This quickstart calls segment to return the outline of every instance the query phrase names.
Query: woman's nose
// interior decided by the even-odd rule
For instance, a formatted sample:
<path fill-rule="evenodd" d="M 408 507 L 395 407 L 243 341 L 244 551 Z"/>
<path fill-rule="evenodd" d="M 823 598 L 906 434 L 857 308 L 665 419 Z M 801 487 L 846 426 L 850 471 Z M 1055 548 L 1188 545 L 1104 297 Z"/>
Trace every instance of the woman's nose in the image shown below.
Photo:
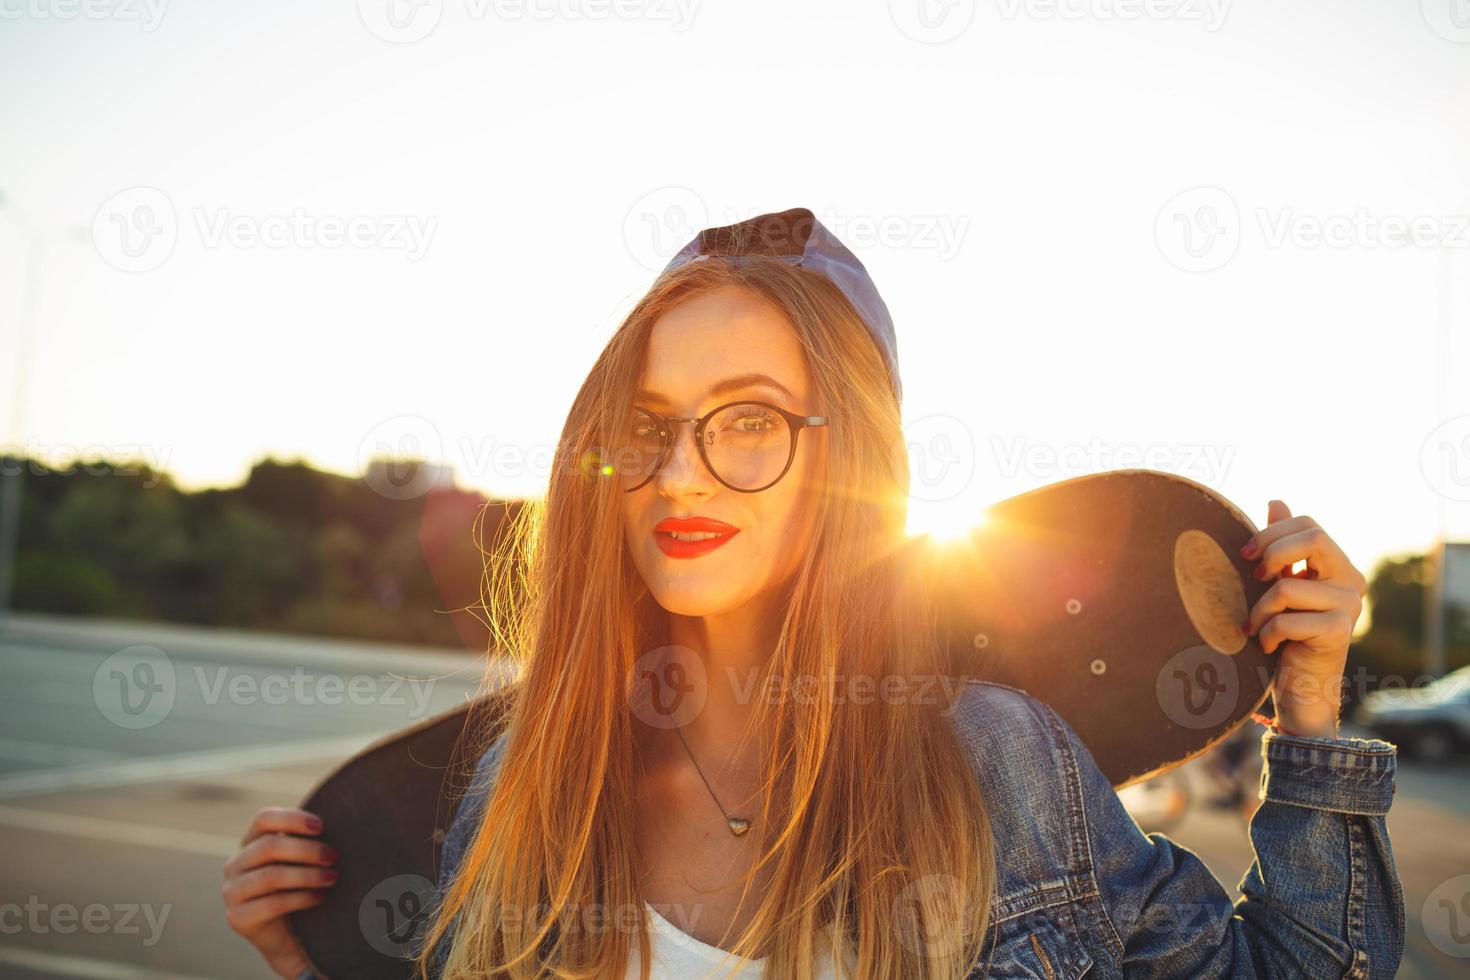
<path fill-rule="evenodd" d="M 662 487 L 675 488 L 683 484 L 698 481 L 705 468 L 699 450 L 693 424 L 686 422 L 671 422 L 670 445 L 666 451 L 663 465 L 657 477 Z"/>

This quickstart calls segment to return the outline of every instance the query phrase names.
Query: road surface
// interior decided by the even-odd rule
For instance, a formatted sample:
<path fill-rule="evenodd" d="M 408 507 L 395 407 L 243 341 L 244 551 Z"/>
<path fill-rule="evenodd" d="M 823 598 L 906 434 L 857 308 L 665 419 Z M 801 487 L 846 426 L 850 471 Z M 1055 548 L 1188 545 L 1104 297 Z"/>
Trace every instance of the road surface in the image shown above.
<path fill-rule="evenodd" d="M 21 615 L 0 626 L 0 831 L 0 975 L 9 978 L 267 978 L 271 976 L 248 945 L 227 928 L 220 896 L 221 868 L 250 818 L 261 805 L 296 803 L 336 762 L 377 737 L 454 706 L 479 685 L 485 661 L 440 651 L 156 625 Z M 1407 898 L 1409 947 L 1399 976 L 1412 979 L 1470 975 L 1470 918 L 1444 921 L 1445 900 L 1470 913 L 1470 763 L 1435 769 L 1402 759 L 1390 830 Z M 1196 809 L 1168 833 L 1201 855 L 1232 895 L 1252 856 L 1243 822 Z"/>

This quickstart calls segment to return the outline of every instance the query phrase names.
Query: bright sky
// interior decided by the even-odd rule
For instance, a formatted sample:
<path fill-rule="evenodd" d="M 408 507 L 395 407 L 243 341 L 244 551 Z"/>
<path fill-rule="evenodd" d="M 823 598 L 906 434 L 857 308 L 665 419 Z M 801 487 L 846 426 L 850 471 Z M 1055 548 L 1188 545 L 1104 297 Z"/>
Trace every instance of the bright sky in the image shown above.
<path fill-rule="evenodd" d="M 571 398 L 608 336 L 669 256 L 701 227 L 795 206 L 809 206 L 868 266 L 896 320 L 916 474 L 915 529 L 966 524 L 983 504 L 1074 475 L 1132 465 L 1175 471 L 1216 488 L 1263 525 L 1270 496 L 1319 519 L 1366 572 L 1381 555 L 1426 548 L 1440 530 L 1470 538 L 1470 29 L 1450 0 L 1252 2 L 1221 0 L 738 0 L 382 0 L 233 4 L 173 0 L 0 0 L 0 386 L 25 385 L 0 401 L 0 437 L 54 461 L 99 449 L 152 459 L 189 487 L 235 484 L 266 453 L 353 474 L 378 444 L 413 446 L 454 466 L 461 484 L 501 495 L 537 493 Z M 39 257 L 31 349 L 18 364 L 28 259 Z"/>

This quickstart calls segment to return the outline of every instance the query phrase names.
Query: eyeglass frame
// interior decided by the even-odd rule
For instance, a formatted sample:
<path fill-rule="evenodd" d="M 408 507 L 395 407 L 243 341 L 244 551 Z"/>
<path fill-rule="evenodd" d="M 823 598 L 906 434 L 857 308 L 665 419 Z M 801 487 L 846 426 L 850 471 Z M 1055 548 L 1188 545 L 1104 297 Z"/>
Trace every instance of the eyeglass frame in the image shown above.
<path fill-rule="evenodd" d="M 794 461 L 800 431 L 809 427 L 821 427 L 829 425 L 829 416 L 807 416 L 787 410 L 771 403 L 752 399 L 741 399 L 720 405 L 699 417 L 668 417 L 636 405 L 632 411 L 647 414 L 660 423 L 663 440 L 658 457 L 649 474 L 636 486 L 624 489 L 627 494 L 643 488 L 664 468 L 670 450 L 675 441 L 672 437 L 671 423 L 695 422 L 694 438 L 701 459 L 706 469 L 720 484 L 733 491 L 744 493 L 757 493 L 768 489 L 783 479 Z M 733 486 L 720 477 L 708 458 L 703 437 L 705 429 L 711 418 L 722 410 L 741 404 L 757 405 L 774 410 L 784 418 L 791 434 L 787 461 L 778 475 L 763 487 L 749 489 Z"/>

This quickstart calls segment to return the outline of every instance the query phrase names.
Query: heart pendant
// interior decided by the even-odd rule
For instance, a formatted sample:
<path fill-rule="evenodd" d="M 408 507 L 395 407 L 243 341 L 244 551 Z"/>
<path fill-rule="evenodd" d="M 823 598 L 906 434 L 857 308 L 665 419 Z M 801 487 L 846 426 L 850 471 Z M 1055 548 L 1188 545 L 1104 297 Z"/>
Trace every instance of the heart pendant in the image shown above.
<path fill-rule="evenodd" d="M 731 831 L 737 837 L 742 835 L 749 829 L 750 823 L 748 819 L 742 818 L 728 818 L 728 824 Z"/>

